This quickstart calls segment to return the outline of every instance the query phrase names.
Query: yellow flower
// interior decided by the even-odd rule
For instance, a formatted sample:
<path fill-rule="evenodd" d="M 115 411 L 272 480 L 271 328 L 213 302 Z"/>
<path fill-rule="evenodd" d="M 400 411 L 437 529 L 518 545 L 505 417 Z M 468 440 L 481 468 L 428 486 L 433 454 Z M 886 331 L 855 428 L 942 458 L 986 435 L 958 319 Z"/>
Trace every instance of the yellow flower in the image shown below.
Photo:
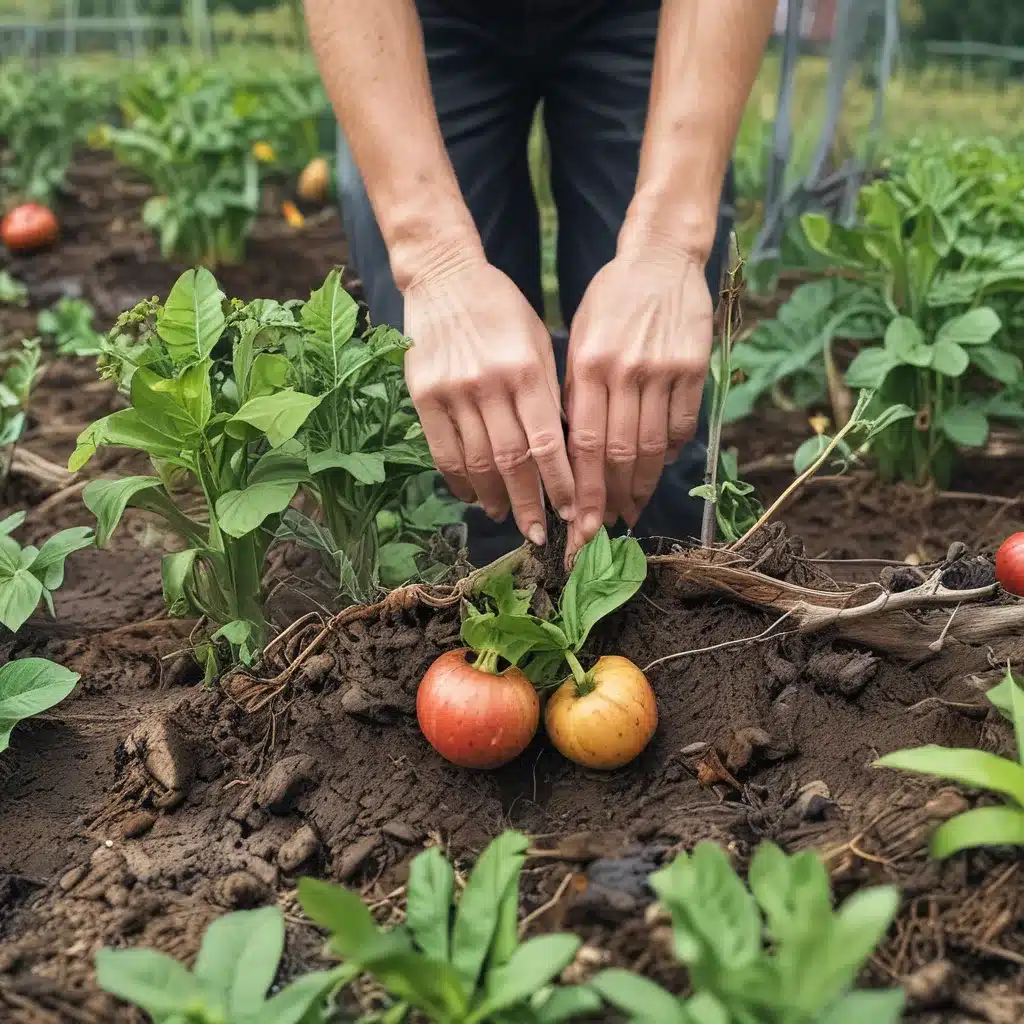
<path fill-rule="evenodd" d="M 822 414 L 817 414 L 809 418 L 809 423 L 815 434 L 819 436 L 825 433 L 830 424 L 829 418 Z"/>
<path fill-rule="evenodd" d="M 265 141 L 256 141 L 252 147 L 252 155 L 257 161 L 266 163 L 273 162 L 276 158 L 274 150 L 270 143 Z"/>
<path fill-rule="evenodd" d="M 298 229 L 304 227 L 305 219 L 294 203 L 289 200 L 285 200 L 281 205 L 281 212 L 284 218 L 291 227 Z"/>

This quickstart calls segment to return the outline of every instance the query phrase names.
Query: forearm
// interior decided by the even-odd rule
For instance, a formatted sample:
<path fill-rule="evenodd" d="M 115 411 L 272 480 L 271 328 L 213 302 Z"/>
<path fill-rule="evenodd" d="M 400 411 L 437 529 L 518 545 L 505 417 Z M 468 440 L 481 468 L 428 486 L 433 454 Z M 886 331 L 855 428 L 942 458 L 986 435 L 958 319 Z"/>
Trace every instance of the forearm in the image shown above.
<path fill-rule="evenodd" d="M 442 139 L 428 79 L 421 29 L 413 0 L 304 0 L 310 36 L 331 102 L 362 176 L 389 253 L 396 283 L 401 291 L 436 264 L 480 249 L 480 240 L 463 199 Z"/>
<path fill-rule="evenodd" d="M 619 237 L 619 252 L 648 247 L 684 252 L 703 262 L 708 258 L 715 236 L 721 188 L 743 112 L 755 79 L 774 18 L 777 0 L 663 0 L 648 115 L 635 194 Z"/>

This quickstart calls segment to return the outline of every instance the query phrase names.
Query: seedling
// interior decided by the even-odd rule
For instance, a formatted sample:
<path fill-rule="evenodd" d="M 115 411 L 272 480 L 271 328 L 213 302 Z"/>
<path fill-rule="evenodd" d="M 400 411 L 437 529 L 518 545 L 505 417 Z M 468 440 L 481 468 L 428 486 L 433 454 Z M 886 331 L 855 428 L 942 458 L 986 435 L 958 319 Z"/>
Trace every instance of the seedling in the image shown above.
<path fill-rule="evenodd" d="M 69 696 L 80 678 L 79 674 L 48 660 L 39 658 L 19 658 L 0 667 L 0 755 L 8 749 L 14 727 L 21 721 L 44 712 Z"/>
<path fill-rule="evenodd" d="M 8 350 L 0 354 L 0 366 L 4 367 L 0 383 L 0 448 L 9 446 L 0 477 L 0 485 L 6 484 L 14 454 L 14 447 L 20 439 L 24 431 L 32 391 L 40 373 L 40 342 L 36 339 L 23 341 L 21 348 Z"/>
<path fill-rule="evenodd" d="M 688 970 L 695 995 L 680 1001 L 649 980 L 622 970 L 601 971 L 590 983 L 609 1003 L 635 1020 L 656 1020 L 664 1024 L 893 1024 L 902 1018 L 903 991 L 852 991 L 857 973 L 888 929 L 899 902 L 895 888 L 879 887 L 853 894 L 837 912 L 832 909 L 829 876 L 822 861 L 810 850 L 789 857 L 768 841 L 758 846 L 749 869 L 749 891 L 730 864 L 728 856 L 716 843 L 702 842 L 650 877 L 650 883 L 672 918 L 676 954 Z"/>
<path fill-rule="evenodd" d="M 15 277 L 5 269 L 0 271 L 0 304 L 23 306 L 27 305 L 28 297 L 28 291 L 24 283 Z"/>
<path fill-rule="evenodd" d="M 1003 681 L 987 693 L 988 700 L 1013 724 L 1019 757 L 1015 761 L 976 749 L 960 749 L 931 745 L 894 752 L 875 761 L 877 767 L 894 768 L 958 782 L 969 787 L 987 790 L 1003 799 L 1003 805 L 980 807 L 962 813 L 942 824 L 931 838 L 931 855 L 941 860 L 968 848 L 996 845 L 1024 845 L 1024 692 L 1016 682 L 1008 665 Z"/>
<path fill-rule="evenodd" d="M 331 993 L 348 982 L 352 973 L 344 967 L 304 975 L 268 998 L 267 993 L 275 979 L 286 941 L 284 915 L 277 906 L 258 909 L 231 913 L 217 919 L 207 928 L 192 971 L 168 955 L 149 949 L 101 949 L 96 956 L 97 983 L 103 990 L 146 1011 L 156 1024 L 326 1024 Z"/>
<path fill-rule="evenodd" d="M 436 847 L 415 857 L 409 871 L 406 924 L 388 932 L 379 929 L 358 895 L 338 886 L 306 877 L 299 882 L 299 899 L 307 915 L 330 933 L 330 950 L 355 972 L 371 974 L 395 1001 L 385 1019 L 400 1022 L 414 1009 L 426 1014 L 434 1024 L 514 1024 L 554 1024 L 599 1009 L 599 998 L 585 987 L 555 987 L 551 982 L 572 962 L 582 940 L 568 934 L 551 934 L 520 942 L 517 930 L 518 885 L 528 846 L 527 837 L 509 830 L 497 838 L 482 852 L 457 902 L 455 871 Z"/>
<path fill-rule="evenodd" d="M 81 299 L 63 297 L 51 308 L 40 312 L 38 318 L 38 329 L 41 335 L 54 345 L 59 356 L 94 357 L 102 352 L 102 336 L 93 328 L 94 310 L 89 303 Z"/>

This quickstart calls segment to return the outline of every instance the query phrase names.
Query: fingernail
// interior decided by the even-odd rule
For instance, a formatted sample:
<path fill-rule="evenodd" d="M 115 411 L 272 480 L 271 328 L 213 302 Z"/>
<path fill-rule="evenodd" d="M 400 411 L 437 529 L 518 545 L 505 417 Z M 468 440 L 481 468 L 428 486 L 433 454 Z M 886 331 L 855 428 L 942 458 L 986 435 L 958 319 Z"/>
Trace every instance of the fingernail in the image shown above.
<path fill-rule="evenodd" d="M 575 516 L 575 508 L 571 505 L 565 505 L 558 510 L 558 514 L 563 521 L 570 522 Z"/>
<path fill-rule="evenodd" d="M 535 523 L 529 527 L 527 534 L 528 538 L 534 545 L 539 547 L 544 545 L 546 541 L 546 534 L 543 526 L 539 523 Z"/>

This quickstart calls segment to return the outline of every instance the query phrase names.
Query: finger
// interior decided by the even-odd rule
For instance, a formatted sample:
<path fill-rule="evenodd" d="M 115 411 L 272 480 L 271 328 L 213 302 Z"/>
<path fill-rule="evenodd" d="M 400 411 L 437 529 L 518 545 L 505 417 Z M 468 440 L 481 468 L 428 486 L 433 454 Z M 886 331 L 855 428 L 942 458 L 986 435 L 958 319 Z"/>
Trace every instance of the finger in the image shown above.
<path fill-rule="evenodd" d="M 509 508 L 509 500 L 505 484 L 495 464 L 487 429 L 477 408 L 469 403 L 454 408 L 454 418 L 462 443 L 466 469 L 470 482 L 488 516 L 495 521 L 501 522 L 506 518 Z"/>
<path fill-rule="evenodd" d="M 574 514 L 575 486 L 562 425 L 559 405 L 552 402 L 546 389 L 542 387 L 522 387 L 515 396 L 516 410 L 528 443 L 530 453 L 552 504 L 563 520 L 571 520 Z"/>
<path fill-rule="evenodd" d="M 530 443 L 517 415 L 510 395 L 502 393 L 481 407 L 481 414 L 489 435 L 494 464 L 503 481 L 516 523 L 521 533 L 538 546 L 546 542 L 546 519 L 538 467 L 532 456 Z"/>
<path fill-rule="evenodd" d="M 635 516 L 638 517 L 653 493 L 664 471 L 667 445 L 670 392 L 666 381 L 651 381 L 645 386 L 640 400 L 639 424 L 637 445 L 638 449 L 632 484 L 632 494 Z M 637 519 L 630 521 L 627 517 L 627 524 L 632 528 Z"/>
<path fill-rule="evenodd" d="M 432 401 L 420 401 L 418 409 L 421 423 L 435 466 L 442 475 L 451 493 L 460 500 L 469 503 L 477 501 L 477 495 L 466 471 L 464 455 L 459 435 L 446 408 L 439 403 Z"/>
<path fill-rule="evenodd" d="M 670 451 L 674 451 L 676 456 L 683 445 L 695 436 L 701 403 L 703 396 L 704 381 L 700 378 L 679 377 L 673 387 L 668 414 L 668 443 Z"/>
<path fill-rule="evenodd" d="M 608 412 L 608 391 L 604 384 L 590 376 L 582 377 L 578 374 L 574 377 L 569 419 L 570 431 L 570 455 L 576 486 L 576 525 L 584 543 L 597 534 L 603 522 L 605 502 L 605 448 Z"/>
<path fill-rule="evenodd" d="M 607 494 L 604 521 L 610 527 L 621 517 L 629 523 L 631 516 L 635 522 L 633 495 L 633 484 L 637 453 L 640 411 L 640 393 L 637 385 L 619 384 L 611 389 L 608 404 L 608 423 L 605 455 L 606 467 Z"/>

